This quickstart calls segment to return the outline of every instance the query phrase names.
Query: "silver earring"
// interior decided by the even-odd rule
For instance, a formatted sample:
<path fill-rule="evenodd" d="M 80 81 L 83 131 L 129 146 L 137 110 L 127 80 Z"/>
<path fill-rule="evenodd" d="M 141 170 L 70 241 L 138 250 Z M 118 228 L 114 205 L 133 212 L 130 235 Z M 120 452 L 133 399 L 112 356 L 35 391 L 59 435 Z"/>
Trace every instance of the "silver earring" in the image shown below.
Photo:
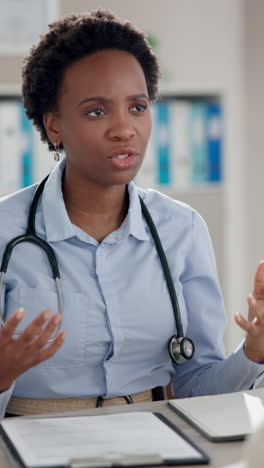
<path fill-rule="evenodd" d="M 55 161 L 60 161 L 60 153 L 59 153 L 57 144 L 56 143 L 52 146 L 54 146 L 54 152 L 53 156 Z"/>

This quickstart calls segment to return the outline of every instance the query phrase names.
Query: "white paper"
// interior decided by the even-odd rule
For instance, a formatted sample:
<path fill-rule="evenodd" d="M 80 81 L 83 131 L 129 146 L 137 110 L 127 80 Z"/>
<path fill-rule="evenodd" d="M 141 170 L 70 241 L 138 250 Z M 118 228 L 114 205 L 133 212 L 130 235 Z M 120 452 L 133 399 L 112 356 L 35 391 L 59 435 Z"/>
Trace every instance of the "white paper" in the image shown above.
<path fill-rule="evenodd" d="M 158 419 L 154 414 L 147 412 L 132 412 L 108 415 L 73 417 L 32 419 L 14 418 L 6 419 L 1 422 L 2 427 L 16 448 L 26 466 L 33 467 L 67 465 L 69 460 L 77 458 L 105 457 L 107 459 L 117 459 L 124 456 L 159 455 L 164 459 L 201 459 L 202 455 L 171 428 Z"/>

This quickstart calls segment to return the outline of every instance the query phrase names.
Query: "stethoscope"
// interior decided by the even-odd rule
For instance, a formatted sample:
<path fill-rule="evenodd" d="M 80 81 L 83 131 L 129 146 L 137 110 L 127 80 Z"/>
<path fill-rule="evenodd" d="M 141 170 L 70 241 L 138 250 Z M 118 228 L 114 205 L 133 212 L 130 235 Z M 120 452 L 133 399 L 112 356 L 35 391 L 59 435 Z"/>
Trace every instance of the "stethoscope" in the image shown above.
<path fill-rule="evenodd" d="M 36 212 L 39 200 L 49 175 L 38 186 L 35 193 L 30 207 L 27 226 L 25 233 L 10 240 L 6 246 L 3 255 L 0 270 L 0 324 L 2 327 L 5 323 L 2 312 L 2 293 L 4 277 L 8 267 L 12 252 L 15 246 L 23 242 L 30 242 L 36 244 L 45 251 L 49 261 L 56 287 L 57 292 L 59 309 L 61 315 L 61 319 L 54 336 L 47 341 L 52 343 L 63 326 L 64 312 L 62 294 L 60 280 L 60 274 L 55 253 L 50 245 L 36 234 L 35 223 Z M 172 336 L 169 340 L 168 345 L 169 354 L 174 363 L 181 364 L 192 358 L 195 350 L 195 346 L 191 339 L 184 336 L 183 328 L 181 318 L 178 301 L 167 260 L 157 231 L 151 216 L 145 204 L 139 195 L 142 211 L 152 235 L 161 263 L 165 277 L 171 301 L 176 324 L 177 334 Z M 22 331 L 15 331 L 15 334 L 20 335 Z"/>

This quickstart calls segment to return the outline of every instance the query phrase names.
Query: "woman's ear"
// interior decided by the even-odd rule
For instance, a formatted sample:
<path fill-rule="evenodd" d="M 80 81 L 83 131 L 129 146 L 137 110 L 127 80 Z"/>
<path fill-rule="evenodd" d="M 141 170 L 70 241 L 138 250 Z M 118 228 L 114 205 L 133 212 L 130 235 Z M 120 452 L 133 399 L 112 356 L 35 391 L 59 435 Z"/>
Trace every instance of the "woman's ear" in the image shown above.
<path fill-rule="evenodd" d="M 46 132 L 50 142 L 54 145 L 54 143 L 58 146 L 60 145 L 61 141 L 61 139 L 59 131 L 58 118 L 55 114 L 56 113 L 49 111 L 51 112 L 46 112 L 43 116 L 43 123 L 45 127 Z"/>

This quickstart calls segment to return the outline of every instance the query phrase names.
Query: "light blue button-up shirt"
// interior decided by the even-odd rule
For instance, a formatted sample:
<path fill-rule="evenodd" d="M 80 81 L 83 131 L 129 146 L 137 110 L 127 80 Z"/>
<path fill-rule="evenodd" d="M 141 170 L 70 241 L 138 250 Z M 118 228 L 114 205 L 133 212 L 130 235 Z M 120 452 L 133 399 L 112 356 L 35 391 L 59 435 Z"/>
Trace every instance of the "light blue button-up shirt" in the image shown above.
<path fill-rule="evenodd" d="M 65 163 L 64 159 L 54 170 L 48 180 L 38 206 L 36 218 L 36 230 L 38 235 L 49 242 L 56 254 L 60 271 L 65 316 L 63 328 L 67 333 L 66 340 L 55 356 L 24 373 L 10 389 L 0 394 L 0 411 L 3 416 L 9 396 L 40 398 L 91 397 L 100 395 L 107 398 L 117 395 L 127 395 L 166 385 L 172 378 L 176 397 L 184 397 L 235 391 L 251 387 L 259 374 L 263 371 L 263 367 L 248 360 L 241 347 L 225 360 L 222 340 L 225 322 L 223 301 L 218 282 L 214 255 L 206 224 L 197 212 L 185 204 L 171 199 L 154 190 L 142 190 L 129 183 L 129 211 L 122 225 L 100 243 L 76 226 L 71 223 L 66 210 L 61 189 L 61 178 Z M 5 319 L 20 307 L 25 307 L 26 315 L 22 323 L 23 328 L 45 307 L 58 312 L 58 303 L 55 285 L 46 255 L 38 246 L 25 242 L 14 249 L 5 278 L 2 301 Z M 142 214 L 138 194 L 141 194 L 153 218 L 166 254 L 177 294 L 185 334 L 195 342 L 196 351 L 193 359 L 181 365 L 173 364 L 168 353 L 168 340 L 176 331 L 176 325 L 164 275 L 151 234 Z M 32 186 L 0 200 L 0 256 L 9 239 L 25 232 L 30 204 L 36 187 Z"/>

